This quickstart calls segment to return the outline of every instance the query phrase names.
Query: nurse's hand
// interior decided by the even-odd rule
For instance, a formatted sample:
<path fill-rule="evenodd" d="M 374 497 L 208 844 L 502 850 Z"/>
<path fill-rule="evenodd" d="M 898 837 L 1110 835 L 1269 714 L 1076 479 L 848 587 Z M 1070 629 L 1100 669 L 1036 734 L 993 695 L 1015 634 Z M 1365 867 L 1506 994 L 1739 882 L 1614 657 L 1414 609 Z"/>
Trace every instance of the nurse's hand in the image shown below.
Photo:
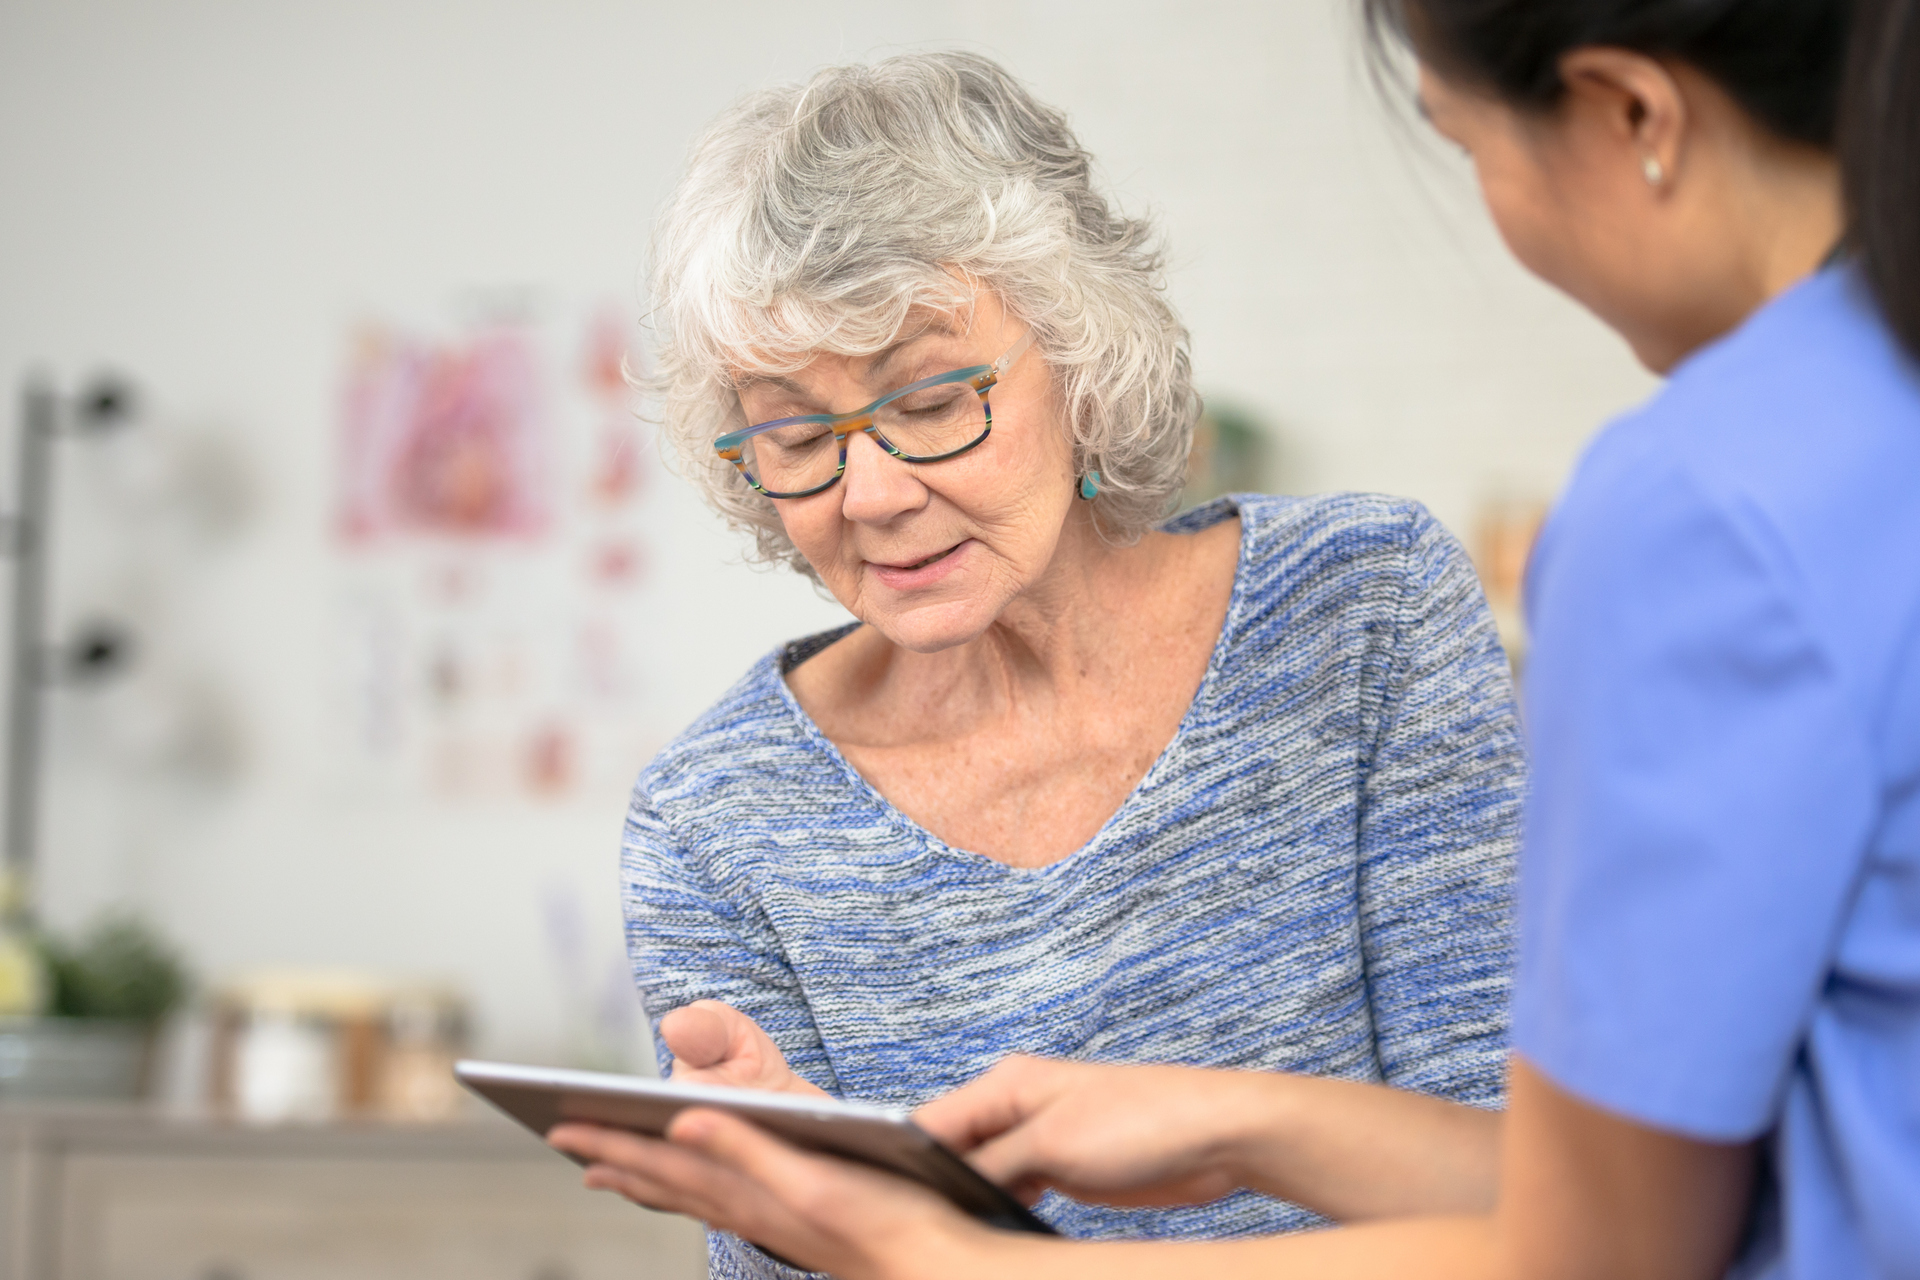
<path fill-rule="evenodd" d="M 760 1246 L 797 1265 L 848 1280 L 930 1274 L 957 1276 L 1006 1274 L 1007 1254 L 1020 1244 L 965 1217 L 938 1196 L 906 1181 L 837 1159 L 802 1152 L 742 1120 L 717 1111 L 693 1109 L 676 1116 L 662 1141 L 608 1128 L 578 1124 L 560 1125 L 549 1134 L 550 1145 L 587 1161 L 586 1186 L 613 1191 L 647 1208 L 688 1215 Z"/>
<path fill-rule="evenodd" d="M 966 1156 L 985 1176 L 1030 1200 L 1051 1186 L 1074 1198 L 1120 1205 L 1159 1205 L 1206 1202 L 1245 1187 L 1342 1221 L 1487 1211 L 1498 1190 L 1500 1115 L 1416 1093 L 1372 1084 L 1277 1072 L 1095 1064 L 1014 1056 L 968 1085 L 922 1107 L 914 1117 L 924 1128 Z"/>
<path fill-rule="evenodd" d="M 822 1096 L 826 1093 L 790 1069 L 777 1045 L 749 1016 L 716 1000 L 702 1000 L 672 1011 L 661 1020 L 660 1031 L 675 1059 L 669 1077 L 676 1082 L 721 1085 Z"/>
<path fill-rule="evenodd" d="M 1251 1100 L 1238 1098 L 1252 1073 L 1204 1071 L 1182 1067 L 1106 1065 L 1018 1056 L 1007 1058 L 969 1084 L 920 1108 L 913 1117 L 921 1127 L 966 1157 L 985 1176 L 1030 1204 L 1051 1187 L 1077 1199 L 1127 1206 L 1201 1204 L 1229 1194 L 1244 1183 L 1230 1159 L 1235 1127 Z"/>

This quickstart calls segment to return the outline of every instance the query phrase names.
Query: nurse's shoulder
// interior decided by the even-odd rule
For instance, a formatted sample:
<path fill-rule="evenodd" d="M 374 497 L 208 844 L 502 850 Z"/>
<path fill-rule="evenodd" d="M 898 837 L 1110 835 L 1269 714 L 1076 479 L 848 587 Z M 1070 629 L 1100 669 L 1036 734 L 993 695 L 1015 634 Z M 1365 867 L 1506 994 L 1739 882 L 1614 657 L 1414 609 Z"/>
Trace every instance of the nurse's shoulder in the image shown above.
<path fill-rule="evenodd" d="M 1625 480 L 1640 469 L 1674 468 L 1701 485 L 1707 496 L 1728 502 L 1759 501 L 1781 519 L 1794 521 L 1794 497 L 1851 488 L 1862 472 L 1902 464 L 1907 478 L 1920 463 L 1920 368 L 1898 347 L 1851 268 L 1826 270 L 1785 292 L 1727 336 L 1701 349 L 1675 369 L 1667 385 L 1647 404 L 1608 427 L 1590 448 L 1590 469 Z"/>
<path fill-rule="evenodd" d="M 1883 682 L 1902 658 L 1902 638 L 1920 598 L 1920 504 L 1913 497 L 1920 474 L 1920 366 L 1896 343 L 1852 268 L 1826 270 L 1785 292 L 1732 333 L 1688 358 L 1649 402 L 1612 423 L 1589 447 L 1545 533 L 1533 567 L 1531 613 L 1554 597 L 1575 605 L 1606 580 L 1616 608 L 1649 596 L 1650 575 L 1671 575 L 1708 544 L 1724 548 L 1714 573 L 1738 576 L 1791 611 L 1851 680 L 1866 688 Z"/>
<path fill-rule="evenodd" d="M 1822 271 L 1779 296 L 1732 333 L 1689 357 L 1649 402 L 1612 423 L 1589 446 L 1567 491 L 1561 523 L 1622 522 L 1657 492 L 1683 493 L 1742 530 L 1776 569 L 1800 579 L 1830 557 L 1872 560 L 1870 544 L 1905 535 L 1904 547 L 1920 546 L 1920 504 L 1911 500 L 1920 467 L 1920 368 L 1895 342 L 1852 268 Z M 1920 557 L 1910 557 L 1916 577 L 1920 585 Z"/>

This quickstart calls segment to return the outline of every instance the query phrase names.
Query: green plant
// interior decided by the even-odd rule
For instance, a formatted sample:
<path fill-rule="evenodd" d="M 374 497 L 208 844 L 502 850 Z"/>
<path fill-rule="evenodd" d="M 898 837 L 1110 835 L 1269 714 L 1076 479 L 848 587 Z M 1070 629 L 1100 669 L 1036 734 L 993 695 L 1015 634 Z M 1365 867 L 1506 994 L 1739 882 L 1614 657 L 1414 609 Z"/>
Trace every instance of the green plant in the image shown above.
<path fill-rule="evenodd" d="M 179 1004 L 187 992 L 188 978 L 185 966 L 172 946 L 145 922 L 125 913 L 101 917 L 74 944 L 46 935 L 39 940 L 52 983 L 48 1014 L 61 1017 L 118 1019 L 147 1022 L 158 1021 Z"/>

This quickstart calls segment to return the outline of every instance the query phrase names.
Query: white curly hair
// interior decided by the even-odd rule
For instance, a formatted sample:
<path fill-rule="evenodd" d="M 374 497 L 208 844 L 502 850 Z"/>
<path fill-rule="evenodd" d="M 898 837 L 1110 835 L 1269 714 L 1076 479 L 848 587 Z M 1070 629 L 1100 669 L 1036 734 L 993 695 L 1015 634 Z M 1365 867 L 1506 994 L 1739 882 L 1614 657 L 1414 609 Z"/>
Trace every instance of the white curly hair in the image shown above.
<path fill-rule="evenodd" d="M 1192 388 L 1187 332 L 1164 296 L 1163 254 L 1150 222 L 1121 215 L 1092 183 L 1091 162 L 1061 113 L 1040 103 L 999 65 L 977 54 L 945 50 L 825 69 L 810 80 L 753 93 L 723 114 L 701 139 L 656 228 L 650 288 L 657 357 L 646 387 L 658 398 L 661 426 L 683 470 L 732 526 L 753 533 L 756 558 L 814 574 L 784 533 L 774 504 L 756 493 L 712 449 L 713 438 L 745 425 L 734 380 L 738 374 L 790 374 L 824 351 L 860 357 L 892 345 L 926 311 L 964 312 L 976 286 L 992 290 L 1011 313 L 1031 327 L 1072 433 L 1076 473 L 1099 472 L 1095 513 L 1106 537 L 1135 540 L 1170 514 L 1183 487 L 1199 401 Z"/>

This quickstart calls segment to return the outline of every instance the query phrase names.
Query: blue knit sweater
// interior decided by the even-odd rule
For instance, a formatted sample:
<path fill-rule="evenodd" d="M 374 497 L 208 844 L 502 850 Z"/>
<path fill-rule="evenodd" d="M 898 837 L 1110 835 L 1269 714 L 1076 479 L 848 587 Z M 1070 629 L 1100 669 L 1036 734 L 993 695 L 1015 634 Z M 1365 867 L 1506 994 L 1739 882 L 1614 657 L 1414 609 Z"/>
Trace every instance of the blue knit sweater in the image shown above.
<path fill-rule="evenodd" d="M 851 767 L 793 699 L 781 675 L 844 632 L 798 642 L 770 655 L 652 762 L 638 782 L 624 833 L 623 892 L 629 953 L 651 1019 L 702 997 L 722 1000 L 755 1018 L 799 1073 L 839 1097 L 910 1107 L 966 1082 L 1008 1053 L 1294 1071 L 1391 1084 L 1485 1106 L 1500 1103 L 1509 986 L 1512 873 L 1526 768 L 1505 659 L 1472 570 L 1456 542 L 1415 502 L 1343 494 L 1309 499 L 1240 496 L 1185 514 L 1167 528 L 1195 531 L 1239 511 L 1242 543 L 1224 627 L 1192 705 L 1159 760 L 1086 847 L 1042 869 L 1015 868 L 948 845 L 895 809 Z M 1039 1212 L 1073 1236 L 1220 1236 L 1293 1230 L 1318 1221 L 1302 1209 L 1247 1192 L 1201 1207 L 1121 1211 L 1048 1196 Z M 733 1238 L 715 1234 L 710 1258 L 716 1277 L 792 1274 Z"/>

